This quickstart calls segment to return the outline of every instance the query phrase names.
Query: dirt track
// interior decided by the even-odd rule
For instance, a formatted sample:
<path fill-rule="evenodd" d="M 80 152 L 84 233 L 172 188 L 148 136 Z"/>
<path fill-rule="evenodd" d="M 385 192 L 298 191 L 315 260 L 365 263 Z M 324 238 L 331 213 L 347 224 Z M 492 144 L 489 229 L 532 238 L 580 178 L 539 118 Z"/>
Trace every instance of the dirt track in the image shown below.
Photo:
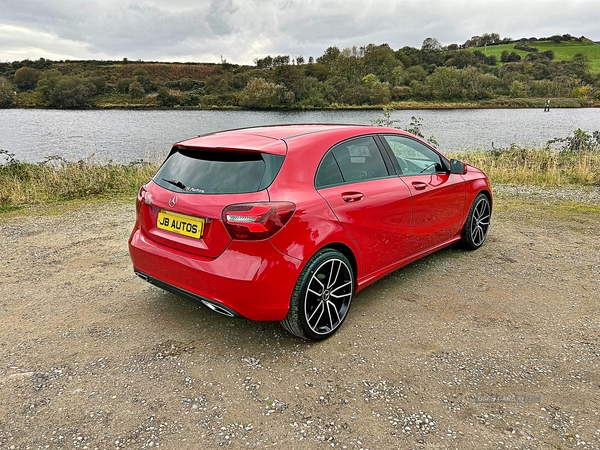
<path fill-rule="evenodd" d="M 600 268 L 599 209 L 555 207 L 560 202 L 551 196 L 526 199 L 499 194 L 488 243 L 474 253 L 449 248 L 392 274 L 356 296 L 348 319 L 336 337 L 321 343 L 307 343 L 290 336 L 276 324 L 230 319 L 153 287 L 133 275 L 125 244 L 135 216 L 133 204 L 103 203 L 67 207 L 61 213 L 44 208 L 0 215 L 0 314 L 0 448 L 212 448 L 216 447 L 308 449 L 482 448 L 600 448 Z"/>

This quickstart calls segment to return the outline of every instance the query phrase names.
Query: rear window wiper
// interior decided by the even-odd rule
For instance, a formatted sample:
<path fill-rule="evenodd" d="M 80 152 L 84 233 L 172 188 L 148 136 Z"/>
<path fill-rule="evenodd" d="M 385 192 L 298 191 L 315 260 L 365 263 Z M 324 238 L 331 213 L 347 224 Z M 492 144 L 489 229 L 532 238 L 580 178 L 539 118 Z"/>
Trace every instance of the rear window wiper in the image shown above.
<path fill-rule="evenodd" d="M 171 184 L 185 191 L 186 187 L 182 182 L 177 180 L 178 181 L 171 180 L 164 178 L 162 178 L 162 180 Z"/>

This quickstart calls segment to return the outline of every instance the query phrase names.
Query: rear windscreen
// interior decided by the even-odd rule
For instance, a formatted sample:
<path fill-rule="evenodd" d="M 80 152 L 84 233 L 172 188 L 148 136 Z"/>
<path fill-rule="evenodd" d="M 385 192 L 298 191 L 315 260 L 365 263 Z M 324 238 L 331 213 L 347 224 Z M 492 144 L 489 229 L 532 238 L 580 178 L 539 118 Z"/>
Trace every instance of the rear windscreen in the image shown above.
<path fill-rule="evenodd" d="M 180 149 L 174 148 L 153 179 L 159 185 L 170 190 L 204 194 L 227 194 L 256 192 L 266 188 L 272 183 L 283 162 L 284 156 L 257 153 L 220 152 L 197 150 Z"/>

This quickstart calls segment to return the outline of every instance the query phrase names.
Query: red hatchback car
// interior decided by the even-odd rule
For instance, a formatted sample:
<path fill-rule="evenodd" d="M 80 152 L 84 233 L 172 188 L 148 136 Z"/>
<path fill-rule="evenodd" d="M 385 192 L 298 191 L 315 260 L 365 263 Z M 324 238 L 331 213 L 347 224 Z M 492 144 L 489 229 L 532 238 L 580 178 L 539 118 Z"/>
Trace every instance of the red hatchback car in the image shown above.
<path fill-rule="evenodd" d="M 354 293 L 393 271 L 432 252 L 460 241 L 466 249 L 476 249 L 484 243 L 491 222 L 492 191 L 485 173 L 457 160 L 449 159 L 417 137 L 397 129 L 368 126 L 319 124 L 271 126 L 232 130 L 204 135 L 177 143 L 151 181 L 140 189 L 137 200 L 137 219 L 128 243 L 135 274 L 158 287 L 199 301 L 218 313 L 264 321 L 279 321 L 286 330 L 305 339 L 322 340 L 336 332 L 347 317 Z"/>

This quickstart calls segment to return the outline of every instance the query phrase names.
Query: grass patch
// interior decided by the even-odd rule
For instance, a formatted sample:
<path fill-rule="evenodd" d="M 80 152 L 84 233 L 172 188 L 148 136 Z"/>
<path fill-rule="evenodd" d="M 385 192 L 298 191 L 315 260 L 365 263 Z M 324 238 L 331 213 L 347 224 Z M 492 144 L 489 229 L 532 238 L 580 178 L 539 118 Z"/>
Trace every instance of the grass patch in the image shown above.
<path fill-rule="evenodd" d="M 17 210 L 25 205 L 37 205 L 55 202 L 78 200 L 128 198 L 135 196 L 140 186 L 146 183 L 155 173 L 160 165 L 159 161 L 152 162 L 141 160 L 127 164 L 116 164 L 111 162 L 99 164 L 89 160 L 70 162 L 58 157 L 48 157 L 44 162 L 34 163 L 22 162 L 14 159 L 14 154 L 0 149 L 0 157 L 4 157 L 5 163 L 0 163 L 0 214 Z M 549 141 L 543 149 L 515 146 L 503 149 L 451 152 L 447 156 L 462 160 L 483 170 L 494 184 L 518 185 L 548 187 L 575 186 L 600 186 L 600 130 L 591 133 L 578 129 L 569 137 Z M 420 135 L 418 118 L 417 122 L 411 131 Z"/>
<path fill-rule="evenodd" d="M 600 73 L 600 44 L 592 42 L 562 41 L 559 44 L 549 40 L 543 41 L 528 42 L 527 45 L 537 48 L 541 52 L 552 50 L 555 56 L 553 61 L 571 61 L 576 54 L 581 53 L 589 57 L 590 65 L 590 73 Z M 492 55 L 497 56 L 498 64 L 502 64 L 500 60 L 503 51 L 514 52 L 518 54 L 523 58 L 529 53 L 526 51 L 515 49 L 515 43 L 510 44 L 492 45 L 485 47 L 474 48 L 473 50 L 478 50 L 483 52 L 488 56 Z"/>
<path fill-rule="evenodd" d="M 58 201 L 97 198 L 111 198 L 135 195 L 140 186 L 148 181 L 158 168 L 158 164 L 138 162 L 125 165 L 109 163 L 103 164 L 97 164 L 87 161 L 69 162 L 61 160 L 52 160 L 41 163 L 29 163 L 14 161 L 0 166 L 0 212 L 8 211 L 23 205 L 39 204 Z"/>
<path fill-rule="evenodd" d="M 449 153 L 448 156 L 464 161 L 483 170 L 494 183 L 518 185 L 558 186 L 589 186 L 600 185 L 600 152 L 594 151 L 569 152 L 556 150 L 549 147 L 541 149 L 513 146 L 507 149 L 498 149 L 490 151 L 481 150 Z"/>

